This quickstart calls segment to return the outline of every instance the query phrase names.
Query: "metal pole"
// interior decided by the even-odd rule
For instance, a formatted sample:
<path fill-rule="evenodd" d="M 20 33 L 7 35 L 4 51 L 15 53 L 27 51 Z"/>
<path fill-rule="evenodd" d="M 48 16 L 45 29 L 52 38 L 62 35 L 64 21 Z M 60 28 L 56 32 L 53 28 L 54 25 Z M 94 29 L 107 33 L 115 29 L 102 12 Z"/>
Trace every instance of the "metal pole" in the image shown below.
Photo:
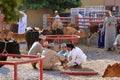
<path fill-rule="evenodd" d="M 39 64 L 40 68 L 40 70 L 39 68 L 40 72 L 40 80 L 43 80 L 43 58 L 41 58 L 39 62 L 40 66 Z"/>
<path fill-rule="evenodd" d="M 17 73 L 17 66 L 18 65 L 14 64 L 14 80 L 18 80 Z"/>

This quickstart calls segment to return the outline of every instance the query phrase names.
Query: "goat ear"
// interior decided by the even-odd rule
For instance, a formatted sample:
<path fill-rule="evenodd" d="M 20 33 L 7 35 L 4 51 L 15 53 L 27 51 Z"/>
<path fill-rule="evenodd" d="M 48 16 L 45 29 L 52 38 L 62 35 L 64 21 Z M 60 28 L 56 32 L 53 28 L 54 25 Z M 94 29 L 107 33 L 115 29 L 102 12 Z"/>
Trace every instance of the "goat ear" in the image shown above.
<path fill-rule="evenodd" d="M 108 68 L 112 67 L 109 63 L 107 67 Z"/>
<path fill-rule="evenodd" d="M 116 66 L 120 64 L 117 63 L 115 63 L 111 66 Z"/>

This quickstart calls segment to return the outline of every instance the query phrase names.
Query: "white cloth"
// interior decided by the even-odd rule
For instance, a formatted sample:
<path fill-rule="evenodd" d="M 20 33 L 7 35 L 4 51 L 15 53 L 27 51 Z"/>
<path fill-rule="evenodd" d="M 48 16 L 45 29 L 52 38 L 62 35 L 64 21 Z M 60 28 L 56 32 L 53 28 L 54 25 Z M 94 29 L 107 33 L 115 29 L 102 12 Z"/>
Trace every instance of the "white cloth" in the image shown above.
<path fill-rule="evenodd" d="M 34 42 L 28 53 L 28 55 L 37 55 L 37 53 L 41 53 L 42 54 L 43 49 L 42 45 L 38 42 Z"/>
<path fill-rule="evenodd" d="M 60 16 L 58 15 L 55 16 L 55 21 L 60 21 Z"/>
<path fill-rule="evenodd" d="M 120 44 L 120 34 L 118 34 L 115 40 L 114 45 Z"/>
<path fill-rule="evenodd" d="M 120 52 L 120 46 L 116 46 L 119 45 L 120 45 L 120 34 L 118 34 L 113 44 L 116 50 L 116 51 Z"/>
<path fill-rule="evenodd" d="M 24 33 L 25 33 L 25 30 L 27 26 L 27 16 L 24 12 L 20 11 L 21 14 L 23 14 L 23 17 L 19 20 L 18 25 L 18 33 L 21 33 L 19 34 Z"/>
<path fill-rule="evenodd" d="M 84 17 L 80 14 L 78 14 L 79 19 L 79 28 L 85 28 L 85 27 L 80 25 L 81 24 L 83 24 L 83 22 L 80 22 L 84 20 L 79 18 L 83 18 Z"/>
<path fill-rule="evenodd" d="M 69 55 L 68 53 L 68 58 L 69 62 L 67 63 L 68 67 L 74 66 L 76 62 L 79 66 L 79 64 L 83 64 L 87 62 L 86 61 L 87 57 L 81 49 L 77 47 L 76 47 L 71 50 L 73 51 L 70 51 Z M 69 59 L 70 58 L 72 59 Z"/>

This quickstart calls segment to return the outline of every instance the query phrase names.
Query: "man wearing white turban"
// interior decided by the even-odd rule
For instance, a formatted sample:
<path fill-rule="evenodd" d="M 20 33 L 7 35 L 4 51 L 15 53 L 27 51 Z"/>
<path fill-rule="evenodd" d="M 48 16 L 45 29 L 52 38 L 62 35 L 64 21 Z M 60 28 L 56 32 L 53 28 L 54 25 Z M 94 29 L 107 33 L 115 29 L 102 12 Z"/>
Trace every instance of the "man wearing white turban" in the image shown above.
<path fill-rule="evenodd" d="M 27 26 L 27 15 L 22 11 L 19 12 L 24 15 L 23 16 L 19 21 L 18 24 L 18 33 L 25 33 L 25 30 Z"/>
<path fill-rule="evenodd" d="M 112 16 L 110 11 L 106 11 L 106 16 L 104 20 L 103 27 L 101 32 L 103 33 L 101 34 L 105 33 L 105 49 L 106 47 L 108 51 L 111 51 L 112 47 L 113 49 L 113 44 L 115 40 L 116 34 L 116 27 L 115 27 L 117 22 L 114 16 Z"/>

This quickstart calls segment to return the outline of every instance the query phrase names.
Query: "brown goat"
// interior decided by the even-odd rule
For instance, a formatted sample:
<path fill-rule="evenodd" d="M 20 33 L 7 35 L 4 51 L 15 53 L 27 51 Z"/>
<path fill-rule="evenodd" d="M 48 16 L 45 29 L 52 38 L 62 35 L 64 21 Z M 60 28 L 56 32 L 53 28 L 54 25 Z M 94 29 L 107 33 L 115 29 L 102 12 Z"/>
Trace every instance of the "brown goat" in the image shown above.
<path fill-rule="evenodd" d="M 14 33 L 11 31 L 10 30 L 7 36 L 7 39 L 11 39 L 17 41 L 18 43 L 25 42 L 25 33 L 20 34 L 16 33 Z"/>
<path fill-rule="evenodd" d="M 105 70 L 105 71 L 102 77 L 105 77 L 103 78 L 108 77 L 120 77 L 120 64 L 119 63 L 115 63 L 112 65 L 109 64 Z"/>
<path fill-rule="evenodd" d="M 77 35 L 81 37 L 79 38 L 85 38 L 86 36 L 84 30 L 80 29 L 81 30 L 76 30 L 75 28 L 71 27 L 65 27 L 63 31 L 64 35 Z M 78 43 L 79 39 L 77 39 L 75 40 L 74 41 L 75 44 Z"/>

